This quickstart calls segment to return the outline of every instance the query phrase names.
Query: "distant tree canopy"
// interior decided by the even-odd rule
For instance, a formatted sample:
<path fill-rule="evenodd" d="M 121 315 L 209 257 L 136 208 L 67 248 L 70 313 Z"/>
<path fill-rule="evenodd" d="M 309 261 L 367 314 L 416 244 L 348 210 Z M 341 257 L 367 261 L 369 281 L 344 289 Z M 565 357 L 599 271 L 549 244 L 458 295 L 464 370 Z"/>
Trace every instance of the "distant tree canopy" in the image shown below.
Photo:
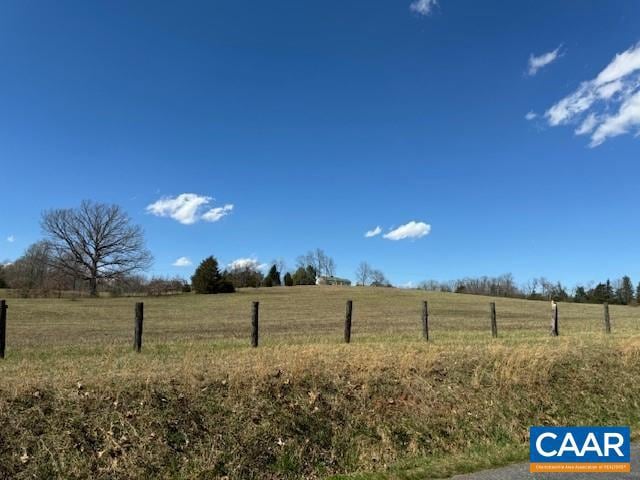
<path fill-rule="evenodd" d="M 151 253 L 146 249 L 142 229 L 138 226 L 132 225 L 129 217 L 119 206 L 83 201 L 79 208 L 50 210 L 43 213 L 41 223 L 42 229 L 45 235 L 52 267 L 74 278 L 81 278 L 88 281 L 90 294 L 97 295 L 99 281 L 112 279 L 146 270 L 152 263 Z"/>
<path fill-rule="evenodd" d="M 256 266 L 250 265 L 246 265 L 230 269 L 227 273 L 227 277 L 232 283 L 235 288 L 256 288 L 262 285 L 263 279 L 263 275 Z"/>
<path fill-rule="evenodd" d="M 304 255 L 299 256 L 297 259 L 298 270 L 301 267 L 306 269 L 309 265 L 312 267 L 316 275 L 323 276 L 335 276 L 336 265 L 334 259 L 327 255 L 323 250 L 318 248 L 318 249 L 311 251 Z M 315 277 L 314 282 L 315 284 Z"/>
<path fill-rule="evenodd" d="M 418 288 L 431 291 L 439 291 L 494 296 L 541 300 L 572 301 L 578 303 L 605 303 L 628 305 L 636 304 L 640 298 L 640 283 L 634 293 L 633 283 L 628 275 L 613 283 L 609 280 L 599 283 L 592 288 L 588 289 L 580 285 L 576 286 L 572 294 L 561 282 L 552 282 L 543 277 L 535 278 L 520 287 L 516 284 L 511 274 L 505 274 L 497 277 L 490 277 L 466 278 L 450 282 L 426 281 L 421 283 Z"/>
<path fill-rule="evenodd" d="M 5 272 L 5 265 L 0 265 L 0 289 L 8 288 L 8 284 L 5 278 L 6 273 Z"/>
<path fill-rule="evenodd" d="M 202 294 L 233 293 L 235 289 L 231 281 L 225 276 L 220 273 L 217 260 L 212 255 L 200 263 L 191 279 L 192 283 L 192 287 L 195 293 Z"/>
<path fill-rule="evenodd" d="M 301 266 L 296 270 L 292 276 L 293 284 L 296 285 L 316 285 L 316 271 L 314 267 L 310 265 L 305 267 Z"/>
<path fill-rule="evenodd" d="M 10 264 L 5 265 L 2 269 L 2 277 L 6 286 L 18 290 L 24 295 L 36 293 L 45 295 L 52 290 L 60 290 L 73 289 L 76 278 L 64 270 L 57 268 L 52 258 L 52 251 L 49 244 L 43 240 L 29 246 L 23 255 Z"/>
<path fill-rule="evenodd" d="M 270 287 L 277 286 L 281 286 L 281 282 L 280 273 L 277 269 L 277 267 L 274 263 L 265 277 L 263 282 L 263 286 Z"/>
<path fill-rule="evenodd" d="M 392 286 L 382 271 L 377 269 L 373 269 L 371 273 L 371 286 L 378 287 L 390 287 Z"/>
<path fill-rule="evenodd" d="M 366 261 L 362 261 L 358 266 L 355 272 L 356 280 L 356 285 L 364 286 L 368 285 L 371 279 L 373 268 Z"/>
<path fill-rule="evenodd" d="M 368 286 L 366 285 L 381 287 L 387 287 L 391 286 L 390 282 L 386 278 L 383 272 L 378 269 L 374 269 L 371 265 L 366 262 L 361 262 L 355 272 L 356 280 L 356 284 L 362 286 Z"/>
<path fill-rule="evenodd" d="M 284 276 L 284 285 L 288 287 L 294 285 L 293 277 L 292 277 L 291 273 L 287 272 Z"/>
<path fill-rule="evenodd" d="M 624 276 L 621 280 L 621 284 L 617 291 L 618 303 L 625 305 L 629 305 L 633 303 L 634 299 L 634 290 L 632 282 L 629 276 Z"/>

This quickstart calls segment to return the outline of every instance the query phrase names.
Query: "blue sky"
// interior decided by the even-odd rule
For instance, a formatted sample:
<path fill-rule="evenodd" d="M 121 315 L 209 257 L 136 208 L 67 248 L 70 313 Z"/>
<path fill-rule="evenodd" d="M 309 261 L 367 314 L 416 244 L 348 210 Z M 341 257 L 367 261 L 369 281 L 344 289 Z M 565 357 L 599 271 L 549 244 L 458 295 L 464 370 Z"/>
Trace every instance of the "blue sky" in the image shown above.
<path fill-rule="evenodd" d="M 292 268 L 298 255 L 318 246 L 336 259 L 338 275 L 350 277 L 362 259 L 383 270 L 395 284 L 510 272 L 520 281 L 542 275 L 572 284 L 628 274 L 640 281 L 638 204 L 640 128 L 640 2 L 617 1 L 581 2 L 534 1 L 512 2 L 437 0 L 236 2 L 89 2 L 8 0 L 0 4 L 0 259 L 13 259 L 40 237 L 39 218 L 42 209 L 77 206 L 83 198 L 120 204 L 143 229 L 156 260 L 151 273 L 189 277 L 195 267 L 171 265 L 183 256 L 195 263 L 212 253 L 224 264 L 246 257 L 265 262 L 282 257 Z M 380 235 L 364 237 L 380 226 Z"/>

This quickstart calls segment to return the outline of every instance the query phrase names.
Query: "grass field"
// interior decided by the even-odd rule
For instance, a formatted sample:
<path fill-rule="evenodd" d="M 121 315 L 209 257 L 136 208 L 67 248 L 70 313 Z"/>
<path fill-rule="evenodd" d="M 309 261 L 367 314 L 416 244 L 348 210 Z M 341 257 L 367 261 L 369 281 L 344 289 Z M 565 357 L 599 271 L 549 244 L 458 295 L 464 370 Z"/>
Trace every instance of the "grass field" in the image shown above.
<path fill-rule="evenodd" d="M 549 338 L 550 303 L 391 289 L 319 287 L 244 290 L 232 295 L 81 299 L 9 299 L 7 357 L 0 365 L 0 478 L 225 478 L 318 478 L 342 474 L 360 478 L 431 478 L 526 458 L 527 426 L 535 424 L 639 424 L 640 372 L 640 308 L 611 306 L 612 335 L 602 333 L 602 305 L 560 304 L 560 338 Z M 133 304 L 145 301 L 143 353 L 132 353 Z M 249 349 L 251 301 L 260 300 L 261 348 Z M 352 345 L 341 344 L 345 301 L 354 300 Z M 432 343 L 420 341 L 421 301 L 429 300 Z M 490 338 L 488 301 L 497 302 L 499 339 Z"/>

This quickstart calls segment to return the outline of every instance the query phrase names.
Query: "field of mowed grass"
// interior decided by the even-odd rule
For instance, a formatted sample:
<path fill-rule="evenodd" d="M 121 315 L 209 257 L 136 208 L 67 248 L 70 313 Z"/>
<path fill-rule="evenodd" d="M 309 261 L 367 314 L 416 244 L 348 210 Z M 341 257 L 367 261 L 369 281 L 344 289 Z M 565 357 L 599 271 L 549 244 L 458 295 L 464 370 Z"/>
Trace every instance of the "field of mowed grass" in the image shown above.
<path fill-rule="evenodd" d="M 310 478 L 413 479 L 436 478 L 526 459 L 529 425 L 640 425 L 640 308 L 611 306 L 612 335 L 603 333 L 602 306 L 559 303 L 560 337 L 549 337 L 550 303 L 407 290 L 335 287 L 299 287 L 243 290 L 231 295 L 79 299 L 20 299 L 0 290 L 0 298 L 8 297 L 7 359 L 0 361 L 0 478 L 218 478 L 239 479 Z M 139 355 L 132 351 L 134 302 L 145 301 L 144 348 Z M 249 348 L 251 303 L 260 300 L 260 348 Z M 346 299 L 354 300 L 352 344 L 341 343 Z M 429 301 L 431 342 L 421 340 L 421 301 Z M 489 312 L 489 302 L 496 301 L 499 339 L 491 339 Z"/>

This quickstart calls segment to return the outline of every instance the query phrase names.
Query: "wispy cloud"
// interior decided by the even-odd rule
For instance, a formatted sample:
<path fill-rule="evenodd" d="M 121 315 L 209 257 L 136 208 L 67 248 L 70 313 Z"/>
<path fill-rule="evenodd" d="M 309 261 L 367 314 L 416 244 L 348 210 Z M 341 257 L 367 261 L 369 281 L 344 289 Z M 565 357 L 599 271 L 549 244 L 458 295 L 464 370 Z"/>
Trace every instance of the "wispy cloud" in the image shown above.
<path fill-rule="evenodd" d="M 202 220 L 210 222 L 215 222 L 219 220 L 225 216 L 231 213 L 234 207 L 234 204 L 227 204 L 222 207 L 218 207 L 210 209 L 202 215 Z"/>
<path fill-rule="evenodd" d="M 249 258 L 239 258 L 229 263 L 227 266 L 230 270 L 244 270 L 248 269 L 255 270 L 261 270 L 267 267 L 269 265 L 262 263 L 260 263 L 257 258 L 247 257 Z"/>
<path fill-rule="evenodd" d="M 179 267 L 187 267 L 192 265 L 192 261 L 187 257 L 182 257 L 178 258 L 172 265 L 172 266 Z"/>
<path fill-rule="evenodd" d="M 203 210 L 213 201 L 212 197 L 200 195 L 193 193 L 184 193 L 174 197 L 163 197 L 146 207 L 147 212 L 160 217 L 169 217 L 183 224 L 188 225 L 193 224 L 200 220 L 214 222 L 229 214 L 233 209 L 233 204 L 228 204 L 222 207 L 212 208 L 203 213 Z"/>
<path fill-rule="evenodd" d="M 525 116 L 525 119 L 529 121 L 534 120 L 538 115 L 534 112 L 533 111 L 529 111 Z"/>
<path fill-rule="evenodd" d="M 437 0 L 416 0 L 410 4 L 410 10 L 424 16 L 427 16 L 432 13 L 434 7 L 437 6 L 438 2 Z"/>
<path fill-rule="evenodd" d="M 15 236 L 13 235 L 9 235 L 6 240 L 7 240 L 7 242 L 11 243 L 15 242 Z"/>
<path fill-rule="evenodd" d="M 576 128 L 575 133 L 577 135 L 582 135 L 587 134 L 593 131 L 599 121 L 594 113 L 590 113 L 582 122 L 578 128 Z"/>
<path fill-rule="evenodd" d="M 431 225 L 421 222 L 411 221 L 394 229 L 383 235 L 383 238 L 396 241 L 406 239 L 415 239 L 423 237 L 427 235 L 431 232 Z"/>
<path fill-rule="evenodd" d="M 378 235 L 382 232 L 382 228 L 380 226 L 376 226 L 375 228 L 366 232 L 364 236 L 367 238 L 369 238 L 374 237 Z"/>
<path fill-rule="evenodd" d="M 594 79 L 583 81 L 575 91 L 563 98 L 548 109 L 545 116 L 550 126 L 580 123 L 575 130 L 576 135 L 591 135 L 590 147 L 596 147 L 608 139 L 620 135 L 640 131 L 640 42 L 627 50 L 616 55 L 612 60 Z"/>
<path fill-rule="evenodd" d="M 534 76 L 542 68 L 550 64 L 559 58 L 562 54 L 560 50 L 562 46 L 560 44 L 555 50 L 536 56 L 532 54 L 530 55 L 528 65 L 528 76 Z"/>

